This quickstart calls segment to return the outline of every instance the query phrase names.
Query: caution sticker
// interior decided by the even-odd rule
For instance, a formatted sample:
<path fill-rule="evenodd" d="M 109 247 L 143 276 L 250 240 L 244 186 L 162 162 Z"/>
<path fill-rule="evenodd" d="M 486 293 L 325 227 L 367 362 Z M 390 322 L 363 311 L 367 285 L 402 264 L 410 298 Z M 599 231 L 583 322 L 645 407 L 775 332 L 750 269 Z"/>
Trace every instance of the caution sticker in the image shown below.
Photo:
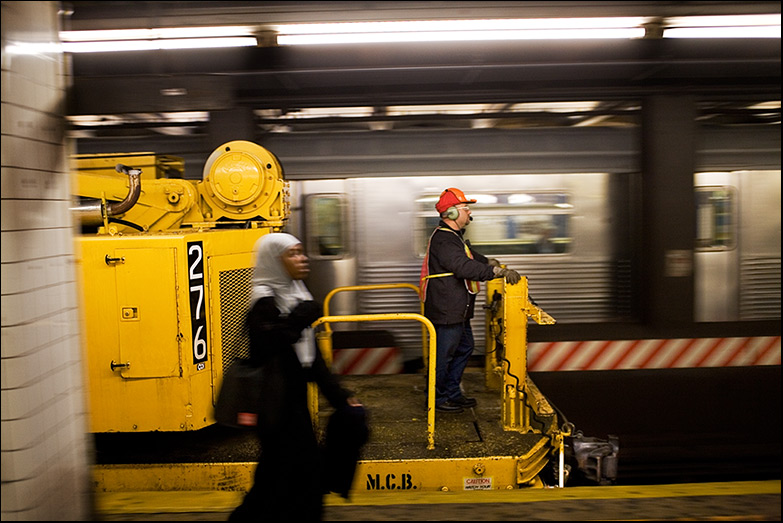
<path fill-rule="evenodd" d="M 463 478 L 463 486 L 464 490 L 492 490 L 492 477 L 473 477 L 471 478 Z"/>

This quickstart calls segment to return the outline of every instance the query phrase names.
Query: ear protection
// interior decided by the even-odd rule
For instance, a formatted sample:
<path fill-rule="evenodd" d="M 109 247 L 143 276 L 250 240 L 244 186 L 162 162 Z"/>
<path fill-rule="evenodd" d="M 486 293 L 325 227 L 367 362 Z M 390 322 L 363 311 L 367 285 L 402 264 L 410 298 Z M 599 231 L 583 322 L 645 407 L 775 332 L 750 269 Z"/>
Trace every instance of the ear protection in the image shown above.
<path fill-rule="evenodd" d="M 459 216 L 459 209 L 458 209 L 454 206 L 452 206 L 447 209 L 442 215 L 443 218 L 447 218 L 452 220 L 456 220 Z"/>

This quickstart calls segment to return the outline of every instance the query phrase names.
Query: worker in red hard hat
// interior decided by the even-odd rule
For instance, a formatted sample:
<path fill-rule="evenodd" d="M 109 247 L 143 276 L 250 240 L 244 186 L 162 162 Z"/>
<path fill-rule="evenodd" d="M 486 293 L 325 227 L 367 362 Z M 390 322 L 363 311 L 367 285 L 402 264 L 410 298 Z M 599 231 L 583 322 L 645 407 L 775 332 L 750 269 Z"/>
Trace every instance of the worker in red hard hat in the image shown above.
<path fill-rule="evenodd" d="M 474 340 L 470 322 L 474 314 L 476 294 L 480 291 L 478 282 L 504 277 L 509 284 L 516 284 L 520 279 L 518 272 L 502 267 L 497 260 L 487 258 L 474 250 L 464 236 L 464 229 L 472 219 L 470 206 L 478 201 L 467 198 L 463 192 L 456 188 L 449 188 L 443 191 L 435 207 L 440 216 L 441 220 L 430 237 L 422 266 L 420 284 L 421 298 L 425 306 L 425 316 L 433 323 L 436 333 L 436 394 L 435 409 L 440 412 L 458 412 L 476 405 L 476 399 L 464 396 L 461 385 L 462 376 L 474 349 Z"/>

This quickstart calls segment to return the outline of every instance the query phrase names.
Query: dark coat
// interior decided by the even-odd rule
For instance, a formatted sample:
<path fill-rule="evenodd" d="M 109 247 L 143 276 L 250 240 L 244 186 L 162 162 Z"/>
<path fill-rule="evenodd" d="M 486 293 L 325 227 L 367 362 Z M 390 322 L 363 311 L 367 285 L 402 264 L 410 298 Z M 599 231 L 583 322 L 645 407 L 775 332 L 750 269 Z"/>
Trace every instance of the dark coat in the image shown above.
<path fill-rule="evenodd" d="M 249 331 L 251 363 L 264 366 L 269 369 L 268 375 L 277 376 L 277 380 L 270 380 L 264 401 L 266 410 L 274 410 L 287 414 L 293 405 L 306 405 L 307 395 L 307 382 L 315 382 L 321 391 L 333 407 L 339 408 L 345 405 L 350 393 L 341 388 L 337 379 L 328 369 L 319 350 L 316 350 L 316 358 L 310 368 L 303 368 L 297 357 L 293 346 L 299 339 L 303 330 L 322 315 L 322 307 L 314 301 L 301 302 L 289 315 L 281 314 L 277 308 L 273 297 L 266 297 L 256 301 L 248 315 L 247 323 Z"/>
<path fill-rule="evenodd" d="M 444 325 L 461 323 L 474 317 L 475 295 L 469 293 L 464 280 L 485 281 L 495 278 L 493 267 L 488 264 L 488 259 L 471 248 L 473 260 L 467 255 L 463 241 L 463 231 L 444 231 L 439 228 L 450 229 L 445 222 L 441 221 L 430 242 L 429 249 L 429 275 L 452 272 L 454 276 L 436 277 L 428 279 L 425 306 L 425 316 L 434 324 Z"/>
<path fill-rule="evenodd" d="M 280 314 L 273 297 L 257 299 L 248 315 L 251 362 L 264 368 L 264 375 L 257 427 L 261 450 L 252 488 L 245 497 L 242 504 L 231 514 L 230 520 L 260 519 L 301 521 L 321 520 L 323 495 L 330 486 L 326 484 L 322 453 L 314 430 L 307 404 L 307 382 L 315 382 L 333 407 L 345 410 L 350 393 L 340 386 L 335 376 L 330 373 L 318 349 L 312 367 L 304 368 L 297 357 L 293 345 L 301 336 L 301 332 L 321 315 L 321 306 L 311 301 L 302 302 L 288 315 Z"/>

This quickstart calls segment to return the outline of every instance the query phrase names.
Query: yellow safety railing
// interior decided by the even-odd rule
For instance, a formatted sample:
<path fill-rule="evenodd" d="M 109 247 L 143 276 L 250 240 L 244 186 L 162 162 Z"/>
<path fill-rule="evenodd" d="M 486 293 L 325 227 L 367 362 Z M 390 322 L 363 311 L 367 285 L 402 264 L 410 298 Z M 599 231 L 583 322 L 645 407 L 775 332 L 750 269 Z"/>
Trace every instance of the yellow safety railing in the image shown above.
<path fill-rule="evenodd" d="M 340 292 L 351 291 L 402 288 L 408 288 L 416 292 L 417 297 L 420 297 L 420 288 L 414 284 L 404 283 L 396 283 L 392 284 L 378 284 L 350 286 L 339 287 L 332 290 L 325 296 L 323 307 L 325 316 L 329 316 L 329 305 L 333 296 Z M 427 344 L 426 337 L 427 331 L 426 327 L 422 324 L 422 355 L 424 359 L 424 364 L 427 365 Z M 424 316 L 424 303 L 420 301 L 420 314 Z M 331 332 L 331 327 L 326 323 L 325 328 L 327 332 Z"/>
<path fill-rule="evenodd" d="M 429 348 L 428 361 L 432 363 L 428 368 L 428 393 L 427 416 L 427 449 L 432 451 L 435 447 L 434 439 L 435 423 L 435 371 L 436 351 L 436 335 L 434 326 L 427 318 L 420 314 L 410 313 L 389 313 L 383 314 L 346 315 L 340 316 L 322 316 L 311 325 L 315 328 L 323 323 L 327 329 L 330 323 L 341 322 L 379 321 L 402 320 L 413 320 L 421 322 L 429 334 Z M 331 347 L 329 347 L 329 354 L 324 354 L 325 359 L 331 362 Z M 326 313 L 326 306 L 323 307 Z"/>

